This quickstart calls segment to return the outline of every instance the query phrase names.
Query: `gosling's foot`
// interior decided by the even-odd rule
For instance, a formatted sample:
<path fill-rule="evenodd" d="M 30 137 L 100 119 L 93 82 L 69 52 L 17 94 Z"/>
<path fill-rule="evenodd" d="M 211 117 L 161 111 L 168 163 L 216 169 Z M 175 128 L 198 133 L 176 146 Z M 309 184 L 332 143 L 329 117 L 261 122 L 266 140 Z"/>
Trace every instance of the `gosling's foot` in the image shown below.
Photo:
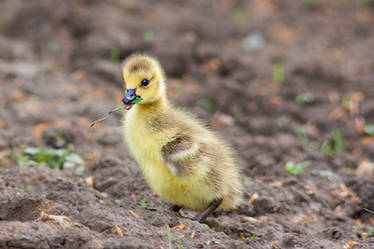
<path fill-rule="evenodd" d="M 188 210 L 187 213 L 179 206 L 174 204 L 171 206 L 170 206 L 169 210 L 175 212 L 178 217 L 188 219 L 193 220 L 196 218 L 191 214 L 189 214 Z"/>
<path fill-rule="evenodd" d="M 206 217 L 208 216 L 221 204 L 222 200 L 223 199 L 218 199 L 213 201 L 212 201 L 206 209 L 197 215 L 196 215 L 195 219 L 200 223 L 205 220 Z"/>
<path fill-rule="evenodd" d="M 178 213 L 181 209 L 181 207 L 177 205 L 173 204 L 169 209 L 171 210 L 169 211 L 173 211 Z"/>

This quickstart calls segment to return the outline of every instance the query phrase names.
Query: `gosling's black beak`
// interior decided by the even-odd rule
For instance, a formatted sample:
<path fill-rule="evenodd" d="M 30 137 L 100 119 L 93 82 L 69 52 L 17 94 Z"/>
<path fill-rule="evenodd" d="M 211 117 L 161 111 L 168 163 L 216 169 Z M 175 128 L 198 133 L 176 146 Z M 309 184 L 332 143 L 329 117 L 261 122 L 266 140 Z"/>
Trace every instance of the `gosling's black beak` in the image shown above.
<path fill-rule="evenodd" d="M 136 89 L 128 89 L 125 96 L 122 101 L 124 104 L 128 104 L 132 101 L 137 98 L 136 91 Z"/>

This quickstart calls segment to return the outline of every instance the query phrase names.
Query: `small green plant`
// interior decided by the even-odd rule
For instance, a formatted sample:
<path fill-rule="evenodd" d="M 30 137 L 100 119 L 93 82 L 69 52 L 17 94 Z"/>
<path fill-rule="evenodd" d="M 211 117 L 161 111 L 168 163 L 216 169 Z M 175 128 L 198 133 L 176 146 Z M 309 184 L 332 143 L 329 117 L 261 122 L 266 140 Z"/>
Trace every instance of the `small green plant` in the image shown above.
<path fill-rule="evenodd" d="M 291 162 L 287 162 L 284 167 L 284 169 L 293 175 L 297 176 L 301 176 L 302 175 L 305 168 L 311 164 L 311 162 L 309 161 L 303 161 L 305 162 L 297 163 Z"/>
<path fill-rule="evenodd" d="M 32 189 L 30 186 L 26 186 L 22 185 L 21 187 L 21 191 L 22 190 L 29 193 L 33 190 Z"/>
<path fill-rule="evenodd" d="M 343 143 L 343 139 L 344 139 L 343 135 L 340 130 L 337 129 L 333 131 L 333 141 L 335 148 L 336 153 L 339 153 L 344 151 Z"/>
<path fill-rule="evenodd" d="M 238 24 L 244 23 L 247 19 L 248 19 L 249 15 L 248 11 L 244 8 L 239 6 L 240 7 L 236 7 L 233 12 L 232 15 L 233 20 Z"/>
<path fill-rule="evenodd" d="M 214 113 L 214 112 L 216 109 L 215 105 L 213 101 L 209 99 L 200 99 L 197 103 L 197 105 L 206 110 L 212 113 Z"/>
<path fill-rule="evenodd" d="M 309 147 L 310 144 L 310 140 L 308 136 L 307 127 L 302 125 L 298 125 L 300 126 L 296 126 L 295 131 L 296 134 L 299 140 L 302 142 L 304 146 Z"/>
<path fill-rule="evenodd" d="M 254 240 L 255 238 L 255 234 L 252 234 L 251 238 L 250 239 L 250 240 Z"/>
<path fill-rule="evenodd" d="M 274 82 L 281 84 L 284 83 L 285 79 L 285 73 L 284 68 L 282 64 L 274 64 L 273 67 L 273 78 Z"/>
<path fill-rule="evenodd" d="M 117 47 L 112 47 L 110 50 L 110 57 L 111 61 L 115 62 L 119 62 L 120 60 L 120 49 Z"/>
<path fill-rule="evenodd" d="M 145 208 L 147 207 L 147 202 L 145 198 L 144 197 L 141 201 L 141 205 L 144 209 Z"/>
<path fill-rule="evenodd" d="M 346 96 L 346 95 L 342 97 L 341 104 L 342 107 L 347 110 L 349 107 L 351 100 L 348 96 Z"/>
<path fill-rule="evenodd" d="M 344 151 L 343 143 L 343 139 L 344 139 L 342 134 L 339 129 L 335 129 L 333 132 L 333 135 L 331 140 L 328 140 L 324 141 L 320 149 L 323 153 L 331 157 L 338 153 L 340 153 Z"/>
<path fill-rule="evenodd" d="M 145 32 L 144 30 L 143 37 L 144 41 L 148 41 L 149 42 L 154 40 L 154 32 L 150 30 L 146 30 Z"/>
<path fill-rule="evenodd" d="M 322 152 L 327 155 L 331 157 L 332 156 L 335 154 L 333 149 L 329 141 L 324 141 L 320 149 L 321 151 Z"/>
<path fill-rule="evenodd" d="M 296 103 L 301 104 L 309 104 L 313 102 L 314 100 L 314 95 L 313 95 L 310 93 L 302 93 L 297 95 L 296 94 L 295 101 Z"/>
<path fill-rule="evenodd" d="M 369 124 L 371 125 L 366 125 L 364 129 L 365 133 L 369 136 L 374 136 L 374 124 Z"/>
<path fill-rule="evenodd" d="M 109 202 L 105 202 L 105 205 L 108 207 L 113 207 L 113 204 Z"/>
<path fill-rule="evenodd" d="M 80 156 L 65 149 L 43 149 L 35 147 L 26 147 L 22 152 L 17 155 L 18 164 L 21 166 L 26 167 L 42 166 L 51 168 L 56 169 L 74 169 L 74 174 L 78 175 L 82 175 L 84 170 L 83 160 Z"/>

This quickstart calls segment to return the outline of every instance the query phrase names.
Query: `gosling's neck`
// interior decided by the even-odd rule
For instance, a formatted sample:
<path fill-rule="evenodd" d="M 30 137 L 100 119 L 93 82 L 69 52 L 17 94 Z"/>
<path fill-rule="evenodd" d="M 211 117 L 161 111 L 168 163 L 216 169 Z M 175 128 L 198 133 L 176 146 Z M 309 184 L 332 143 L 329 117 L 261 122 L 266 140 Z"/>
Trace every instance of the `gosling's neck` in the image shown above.
<path fill-rule="evenodd" d="M 136 112 L 141 113 L 145 113 L 149 115 L 151 114 L 155 114 L 166 111 L 170 104 L 166 96 L 162 96 L 157 100 L 151 103 L 143 104 L 136 104 L 135 107 Z"/>

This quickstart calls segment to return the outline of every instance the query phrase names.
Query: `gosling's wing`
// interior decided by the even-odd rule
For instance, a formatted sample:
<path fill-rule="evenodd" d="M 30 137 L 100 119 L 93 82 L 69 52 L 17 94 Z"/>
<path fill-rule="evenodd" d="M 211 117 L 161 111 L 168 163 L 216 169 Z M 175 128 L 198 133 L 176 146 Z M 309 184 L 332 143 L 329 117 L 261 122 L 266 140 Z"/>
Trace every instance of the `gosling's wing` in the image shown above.
<path fill-rule="evenodd" d="M 192 137 L 186 134 L 178 134 L 175 138 L 162 147 L 162 157 L 165 164 L 170 169 L 173 174 L 180 177 L 185 176 L 190 174 L 191 170 L 196 162 L 199 161 L 200 155 L 200 148 L 199 143 L 193 140 Z"/>

